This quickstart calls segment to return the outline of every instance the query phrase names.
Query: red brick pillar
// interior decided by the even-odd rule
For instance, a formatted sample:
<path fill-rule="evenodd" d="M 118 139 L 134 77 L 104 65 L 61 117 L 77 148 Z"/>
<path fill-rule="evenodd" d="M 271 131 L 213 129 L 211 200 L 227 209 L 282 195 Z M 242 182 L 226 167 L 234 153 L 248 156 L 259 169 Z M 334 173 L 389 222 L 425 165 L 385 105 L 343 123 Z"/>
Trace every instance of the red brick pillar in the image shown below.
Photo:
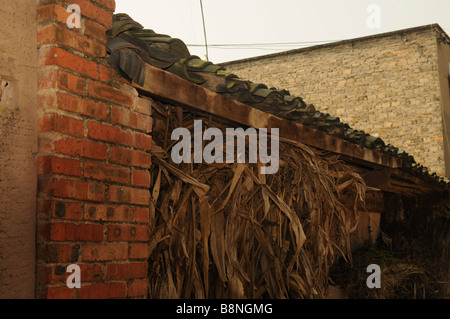
<path fill-rule="evenodd" d="M 38 185 L 37 220 L 38 224 L 37 271 L 37 298 L 114 298 L 145 297 L 147 293 L 148 256 L 149 188 L 150 179 L 148 170 L 151 164 L 150 152 L 152 141 L 150 133 L 152 124 L 149 104 L 147 100 L 139 98 L 136 90 L 110 67 L 105 60 L 106 31 L 112 26 L 112 17 L 115 6 L 115 0 L 41 0 L 38 10 L 38 54 L 39 60 L 38 107 L 39 155 L 37 159 Z M 67 268 L 71 263 L 81 267 L 81 289 L 66 287 Z M 68 4 L 78 4 L 81 10 L 81 28 L 69 28 L 66 22 L 71 13 L 66 10 Z"/>

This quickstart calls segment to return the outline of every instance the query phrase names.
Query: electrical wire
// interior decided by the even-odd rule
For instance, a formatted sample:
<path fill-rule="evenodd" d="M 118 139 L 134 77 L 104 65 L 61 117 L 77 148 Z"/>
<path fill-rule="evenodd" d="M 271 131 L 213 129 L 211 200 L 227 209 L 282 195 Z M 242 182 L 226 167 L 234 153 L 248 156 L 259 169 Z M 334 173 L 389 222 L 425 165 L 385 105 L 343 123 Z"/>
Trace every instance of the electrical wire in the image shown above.
<path fill-rule="evenodd" d="M 207 43 L 205 26 L 204 25 L 205 44 L 185 44 L 189 47 L 206 47 L 206 51 L 208 56 L 208 48 L 227 50 L 259 50 L 278 51 L 287 49 L 298 48 L 303 48 L 315 45 L 318 45 L 335 42 L 346 41 L 342 39 L 334 40 L 310 41 L 293 42 L 253 43 L 235 43 L 213 44 L 209 44 Z M 450 31 L 447 27 L 443 27 L 444 31 Z"/>
<path fill-rule="evenodd" d="M 209 44 L 209 47 L 228 47 L 237 46 L 241 47 L 246 46 L 275 46 L 280 45 L 284 46 L 289 45 L 295 45 L 310 44 L 321 43 L 337 41 L 343 41 L 341 40 L 323 40 L 321 41 L 315 41 L 295 42 L 289 42 L 281 43 L 283 42 L 277 43 L 250 43 L 230 44 Z M 199 46 L 205 46 L 202 44 L 187 44 L 187 46 L 194 46 L 192 47 Z"/>
<path fill-rule="evenodd" d="M 322 41 L 294 42 L 278 43 L 252 43 L 230 44 L 208 44 L 208 48 L 226 50 L 260 50 L 277 51 L 296 48 L 301 48 L 333 42 L 341 41 L 343 40 L 324 40 Z M 206 45 L 200 44 L 185 44 L 189 47 L 195 48 L 196 47 L 203 47 Z"/>
<path fill-rule="evenodd" d="M 209 61 L 208 47 L 207 38 L 205 22 L 204 13 L 203 7 L 202 0 L 200 0 L 200 4 L 202 17 L 203 27 L 204 35 L 205 45 L 206 54 L 205 56 L 207 61 Z"/>
<path fill-rule="evenodd" d="M 237 49 L 242 50 L 246 49 L 269 50 L 279 50 L 284 48 L 293 47 L 305 47 L 313 45 L 317 45 L 335 42 L 344 41 L 346 40 L 342 39 L 336 39 L 334 40 L 308 41 L 295 42 L 291 42 L 255 43 L 237 43 L 215 44 L 207 44 L 208 48 L 223 49 Z M 189 47 L 204 47 L 206 44 L 185 44 Z M 443 27 L 444 31 L 450 31 L 450 29 L 446 27 Z M 206 43 L 206 37 L 205 40 Z"/>

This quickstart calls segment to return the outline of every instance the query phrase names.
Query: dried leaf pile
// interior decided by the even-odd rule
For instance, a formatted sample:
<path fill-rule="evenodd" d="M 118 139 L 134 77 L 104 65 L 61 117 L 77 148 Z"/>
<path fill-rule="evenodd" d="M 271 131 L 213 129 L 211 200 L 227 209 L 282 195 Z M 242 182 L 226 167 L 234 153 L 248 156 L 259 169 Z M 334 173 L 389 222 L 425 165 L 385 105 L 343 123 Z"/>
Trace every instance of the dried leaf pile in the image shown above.
<path fill-rule="evenodd" d="M 260 164 L 230 164 L 226 163 L 174 164 L 170 157 L 170 151 L 176 142 L 170 139 L 172 130 L 178 127 L 185 127 L 192 131 L 194 119 L 202 119 L 204 126 L 224 129 L 233 125 L 207 116 L 195 115 L 172 106 L 155 103 L 154 120 L 151 183 L 152 204 L 150 208 L 150 245 L 149 276 L 150 298 L 275 298 L 326 298 L 330 266 L 341 256 L 350 260 L 350 233 L 355 230 L 357 223 L 357 207 L 364 204 L 365 185 L 361 178 L 335 156 L 321 153 L 295 141 L 280 139 L 280 168 L 277 174 L 263 176 L 259 172 Z M 344 201 L 351 201 L 352 205 L 343 205 Z"/>
<path fill-rule="evenodd" d="M 330 271 L 330 278 L 334 285 L 340 287 L 347 298 L 391 299 L 450 299 L 450 203 L 447 196 L 440 194 L 429 194 L 412 198 L 394 194 L 385 194 L 385 199 L 389 206 L 384 209 L 380 225 L 381 237 L 374 243 L 367 243 L 352 253 L 353 260 L 351 264 L 341 259 L 333 265 Z M 381 269 L 381 289 L 367 289 L 366 280 L 368 276 L 366 269 L 369 264 L 378 264 Z"/>
<path fill-rule="evenodd" d="M 376 245 L 370 244 L 362 247 L 353 253 L 353 265 L 340 261 L 333 266 L 331 270 L 331 275 L 332 281 L 344 291 L 346 298 L 353 299 L 435 299 L 448 298 L 445 285 L 448 285 L 448 262 L 439 258 L 435 258 L 424 253 L 419 254 L 422 258 L 413 255 L 409 252 L 403 251 L 392 250 L 380 243 Z M 369 275 L 366 270 L 367 266 L 372 263 L 380 265 L 381 269 L 381 289 L 368 289 L 366 285 L 366 279 Z M 421 260 L 425 256 L 429 258 L 428 260 Z"/>

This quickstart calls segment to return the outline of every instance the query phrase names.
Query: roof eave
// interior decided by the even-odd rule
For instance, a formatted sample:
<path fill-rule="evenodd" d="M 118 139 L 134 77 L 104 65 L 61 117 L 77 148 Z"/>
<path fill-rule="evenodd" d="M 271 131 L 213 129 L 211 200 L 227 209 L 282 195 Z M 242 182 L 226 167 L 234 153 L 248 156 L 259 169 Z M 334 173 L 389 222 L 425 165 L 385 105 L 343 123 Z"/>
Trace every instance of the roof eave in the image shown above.
<path fill-rule="evenodd" d="M 305 144 L 313 147 L 341 155 L 348 162 L 365 166 L 369 171 L 384 168 L 389 170 L 389 178 L 394 175 L 400 175 L 395 172 L 401 172 L 403 177 L 410 176 L 411 188 L 416 189 L 419 194 L 442 189 L 435 184 L 415 174 L 408 174 L 407 164 L 400 158 L 358 145 L 295 122 L 284 119 L 257 109 L 236 100 L 228 98 L 222 95 L 183 79 L 167 71 L 145 64 L 145 80 L 143 86 L 133 82 L 134 87 L 144 94 L 193 111 L 215 115 L 221 118 L 247 127 L 262 128 L 279 128 L 280 137 Z M 393 188 L 390 182 L 377 185 L 378 189 L 389 191 L 401 192 L 401 187 Z M 405 188 L 405 193 L 409 194 L 414 193 Z"/>

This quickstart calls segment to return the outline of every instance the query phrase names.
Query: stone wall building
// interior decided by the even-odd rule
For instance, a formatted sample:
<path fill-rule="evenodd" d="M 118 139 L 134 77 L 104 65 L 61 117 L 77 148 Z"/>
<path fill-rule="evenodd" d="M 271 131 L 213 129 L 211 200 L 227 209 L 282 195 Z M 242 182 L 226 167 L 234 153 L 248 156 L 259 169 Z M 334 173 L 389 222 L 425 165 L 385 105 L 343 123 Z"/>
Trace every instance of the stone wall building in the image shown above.
<path fill-rule="evenodd" d="M 450 177 L 450 163 L 447 128 L 450 118 L 449 83 L 448 81 L 450 56 L 449 36 L 437 25 L 429 25 L 409 29 L 268 55 L 224 63 L 226 70 L 251 81 L 289 90 L 291 94 L 302 97 L 306 103 L 314 105 L 318 110 L 336 116 L 353 127 L 379 137 L 386 142 L 397 146 L 414 156 L 417 161 L 439 175 Z"/>

